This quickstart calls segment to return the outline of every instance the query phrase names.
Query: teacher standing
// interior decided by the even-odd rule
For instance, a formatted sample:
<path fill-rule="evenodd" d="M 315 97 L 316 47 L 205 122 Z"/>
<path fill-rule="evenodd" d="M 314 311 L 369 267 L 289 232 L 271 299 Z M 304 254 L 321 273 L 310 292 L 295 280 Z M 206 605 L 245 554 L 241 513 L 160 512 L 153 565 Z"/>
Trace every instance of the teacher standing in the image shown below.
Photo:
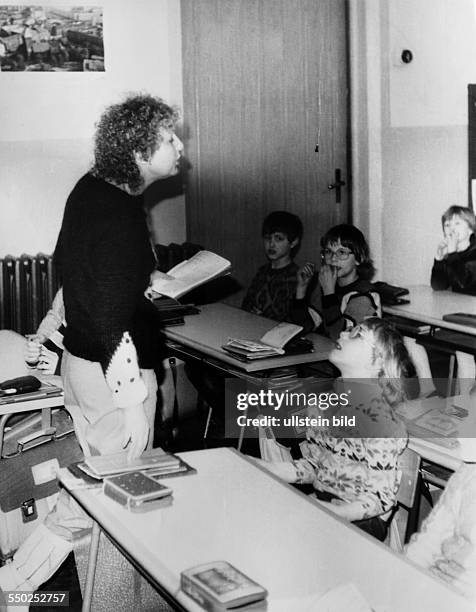
<path fill-rule="evenodd" d="M 130 459 L 139 456 L 151 441 L 157 388 L 153 367 L 157 360 L 158 329 L 153 305 L 144 297 L 155 263 L 147 227 L 142 193 L 153 182 L 177 174 L 183 145 L 173 132 L 177 113 L 160 99 L 147 95 L 133 95 L 123 102 L 109 107 L 101 117 L 96 130 L 94 164 L 90 171 L 79 180 L 68 198 L 55 253 L 55 259 L 62 276 L 66 323 L 62 369 L 66 406 L 81 417 L 74 422 L 81 429 L 90 451 L 95 454 L 111 453 L 126 449 Z M 68 494 L 62 491 L 54 509 L 18 549 L 11 563 L 0 568 L 0 591 L 34 591 L 53 574 L 71 550 L 74 538 L 90 527 L 90 520 Z"/>
<path fill-rule="evenodd" d="M 157 362 L 158 348 L 157 316 L 154 306 L 143 296 L 155 266 L 144 210 L 143 192 L 153 182 L 177 174 L 183 145 L 173 131 L 177 113 L 159 99 L 151 96 L 133 96 L 122 103 L 111 106 L 100 119 L 95 136 L 95 162 L 90 172 L 81 178 L 68 197 L 54 258 L 62 276 L 67 327 L 64 340 L 65 350 L 63 372 L 66 403 L 78 406 L 85 419 L 85 436 L 92 453 L 113 453 L 127 446 L 130 459 L 140 455 L 152 438 L 157 389 L 157 384 L 153 368 Z"/>

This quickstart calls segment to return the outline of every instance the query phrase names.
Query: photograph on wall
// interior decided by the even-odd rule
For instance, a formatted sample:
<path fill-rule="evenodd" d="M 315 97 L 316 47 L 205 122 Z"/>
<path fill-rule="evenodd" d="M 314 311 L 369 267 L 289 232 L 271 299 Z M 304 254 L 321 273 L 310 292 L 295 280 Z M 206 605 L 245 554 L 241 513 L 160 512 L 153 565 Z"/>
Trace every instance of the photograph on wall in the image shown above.
<path fill-rule="evenodd" d="M 0 72 L 42 71 L 53 72 L 101 72 L 105 71 L 103 36 L 103 8 L 94 6 L 78 6 L 66 7 L 14 5 L 0 5 Z"/>

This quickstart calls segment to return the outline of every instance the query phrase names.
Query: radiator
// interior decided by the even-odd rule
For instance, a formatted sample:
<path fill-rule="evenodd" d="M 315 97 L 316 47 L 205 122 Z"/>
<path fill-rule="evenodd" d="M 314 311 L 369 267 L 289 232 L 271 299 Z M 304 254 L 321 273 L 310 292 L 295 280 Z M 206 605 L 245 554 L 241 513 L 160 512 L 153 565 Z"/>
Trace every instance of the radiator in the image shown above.
<path fill-rule="evenodd" d="M 22 255 L 20 257 L 6 256 L 0 260 L 0 329 L 10 329 L 23 334 L 34 333 L 42 319 L 50 307 L 59 285 L 59 281 L 55 270 L 51 256 L 40 253 L 36 256 Z"/>

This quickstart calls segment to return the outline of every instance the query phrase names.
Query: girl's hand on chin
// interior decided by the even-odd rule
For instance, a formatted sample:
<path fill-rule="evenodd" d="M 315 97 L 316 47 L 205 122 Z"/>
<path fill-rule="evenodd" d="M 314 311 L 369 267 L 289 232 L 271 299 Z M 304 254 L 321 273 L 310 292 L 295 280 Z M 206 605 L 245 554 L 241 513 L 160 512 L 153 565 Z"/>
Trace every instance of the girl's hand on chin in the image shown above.
<path fill-rule="evenodd" d="M 446 238 L 445 240 L 444 240 L 438 244 L 435 257 L 436 260 L 439 261 L 443 260 L 448 253 L 448 246 Z"/>
<path fill-rule="evenodd" d="M 337 278 L 337 268 L 327 264 L 323 264 L 319 272 L 319 281 L 324 295 L 329 295 L 335 293 L 335 289 Z"/>
<path fill-rule="evenodd" d="M 458 240 L 456 233 L 452 232 L 446 236 L 447 250 L 448 253 L 452 253 L 456 251 L 457 250 Z"/>

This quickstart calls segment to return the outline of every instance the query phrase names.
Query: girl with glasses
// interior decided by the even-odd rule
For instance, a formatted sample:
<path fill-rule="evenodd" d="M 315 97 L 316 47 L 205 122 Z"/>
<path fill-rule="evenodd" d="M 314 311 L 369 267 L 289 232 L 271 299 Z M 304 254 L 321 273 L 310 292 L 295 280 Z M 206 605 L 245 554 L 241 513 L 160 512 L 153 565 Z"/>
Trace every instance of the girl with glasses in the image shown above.
<path fill-rule="evenodd" d="M 321 290 L 321 306 L 324 332 L 334 340 L 338 338 L 340 332 L 359 323 L 369 316 L 380 316 L 380 305 L 378 295 L 371 291 L 372 286 L 371 281 L 375 271 L 370 254 L 368 245 L 361 231 L 353 225 L 347 224 L 341 224 L 330 229 L 321 240 L 321 252 L 322 262 L 319 274 L 319 282 Z"/>
<path fill-rule="evenodd" d="M 342 373 L 335 383 L 335 391 L 341 399 L 339 407 L 319 412 L 319 416 L 329 418 L 329 425 L 308 428 L 305 442 L 300 444 L 303 458 L 291 462 L 267 462 L 258 460 L 261 465 L 287 482 L 301 484 L 312 484 L 319 503 L 339 516 L 352 522 L 360 528 L 383 541 L 386 536 L 388 523 L 396 498 L 400 476 L 396 464 L 407 443 L 407 435 L 404 425 L 393 410 L 406 396 L 406 379 L 414 376 L 414 368 L 400 334 L 386 321 L 375 317 L 368 319 L 350 331 L 343 331 L 328 358 Z M 355 425 L 349 425 L 351 417 L 355 417 Z"/>

